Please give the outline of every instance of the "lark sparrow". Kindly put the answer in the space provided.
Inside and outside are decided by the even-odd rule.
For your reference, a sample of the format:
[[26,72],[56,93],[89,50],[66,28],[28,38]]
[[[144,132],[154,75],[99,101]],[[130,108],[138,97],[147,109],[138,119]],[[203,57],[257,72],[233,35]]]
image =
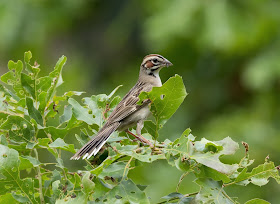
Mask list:
[[[150,113],[149,106],[150,101],[148,100],[144,101],[140,106],[137,103],[139,99],[138,97],[141,92],[149,92],[154,87],[159,87],[163,85],[159,76],[160,70],[164,67],[172,66],[172,63],[165,58],[160,55],[156,54],[151,54],[146,56],[145,56],[141,64],[140,69],[139,78],[136,84],[124,97],[116,107],[109,117],[107,121],[94,138],[93,138],[78,151],[70,160],[76,160],[80,159],[80,157],[89,159],[92,155],[96,155],[101,148],[106,142],[112,133],[117,130],[120,131],[125,131],[135,137],[142,142],[146,143],[152,147],[153,147],[152,143],[148,140],[141,136],[141,131],[144,125],[144,121]],[[136,131],[136,135],[131,132],[127,129],[137,124]]]

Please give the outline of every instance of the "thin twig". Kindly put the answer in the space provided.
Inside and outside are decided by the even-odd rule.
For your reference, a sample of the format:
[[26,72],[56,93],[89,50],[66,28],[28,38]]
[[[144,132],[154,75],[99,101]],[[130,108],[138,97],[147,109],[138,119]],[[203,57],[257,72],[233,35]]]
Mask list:
[[[42,179],[41,175],[40,168],[38,165],[36,168],[37,169],[37,173],[39,182],[39,191],[40,201],[42,204],[45,203],[43,193],[42,183]],[[37,149],[34,149],[35,156],[38,161],[38,158],[39,160],[38,155]]]
[[133,158],[132,156],[129,161],[127,163],[125,167],[121,181],[123,180],[127,170],[128,169],[129,171],[129,167],[131,162]]
[[23,114],[19,114],[11,112],[9,112],[1,110],[0,113],[6,114],[9,115],[13,115],[23,117],[25,116]]
[[85,161],[86,161],[88,165],[90,165],[93,170],[94,168],[94,167],[86,158]]
[[187,172],[183,174],[180,178],[176,188],[176,192],[180,191],[179,190],[180,185],[183,180],[185,177],[186,176],[191,172],[193,171],[187,171]]

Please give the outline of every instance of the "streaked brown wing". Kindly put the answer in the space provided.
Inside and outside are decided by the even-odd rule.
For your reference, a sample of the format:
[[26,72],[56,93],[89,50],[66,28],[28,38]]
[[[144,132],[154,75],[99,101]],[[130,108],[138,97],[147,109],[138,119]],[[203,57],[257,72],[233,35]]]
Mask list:
[[111,123],[123,120],[125,118],[131,114],[138,110],[141,105],[137,105],[137,103],[139,99],[138,97],[140,93],[144,91],[147,92],[151,90],[152,88],[152,86],[144,83],[142,82],[137,82],[135,86],[127,93],[114,110],[109,117],[107,123]]

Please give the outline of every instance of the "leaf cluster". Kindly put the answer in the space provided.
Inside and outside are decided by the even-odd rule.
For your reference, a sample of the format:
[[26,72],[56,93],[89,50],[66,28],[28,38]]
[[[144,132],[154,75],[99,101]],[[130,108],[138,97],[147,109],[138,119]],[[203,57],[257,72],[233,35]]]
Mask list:
[[[238,203],[236,199],[227,195],[226,187],[232,185],[246,186],[250,183],[254,185],[262,186],[268,183],[270,177],[280,184],[279,168],[268,158],[261,164],[249,171],[248,168],[254,161],[249,159],[248,145],[243,143],[246,148],[245,155],[238,164],[228,164],[220,159],[225,155],[233,155],[240,146],[229,137],[223,139],[219,141],[210,141],[204,138],[197,141],[188,128],[175,142],[168,140],[161,142],[157,141],[160,129],[177,110],[187,95],[182,78],[177,75],[170,78],[161,88],[155,88],[150,92],[141,93],[139,103],[148,99],[152,101],[150,108],[154,119],[145,123],[146,132],[142,135],[155,143],[155,149],[151,148],[135,141],[123,133],[113,133],[108,142],[96,157],[90,160],[86,160],[86,166],[78,171],[71,171],[64,161],[69,159],[65,152],[76,153],[75,146],[65,141],[74,129],[80,132],[75,135],[77,142],[77,149],[84,145],[102,126],[113,109],[121,99],[119,96],[114,96],[119,87],[113,90],[109,95],[101,94],[83,98],[80,103],[74,97],[79,96],[84,92],[69,91],[61,95],[57,94],[57,88],[63,83],[62,70],[67,58],[63,56],[59,59],[52,72],[48,76],[39,77],[40,67],[37,62],[31,63],[32,53],[27,51],[24,56],[24,61],[9,61],[8,65],[9,71],[2,76],[1,81],[5,84],[0,86],[0,129],[1,133],[0,148],[0,202],[9,203],[151,203],[145,191],[146,186],[134,183],[129,177],[129,172],[138,166],[158,160],[165,160],[170,165],[182,172],[176,191],[162,198],[160,203]],[[201,188],[198,192],[179,193],[180,184],[185,177],[192,173],[196,178],[194,182]],[[246,203],[266,202],[257,198]],[[43,159],[47,154],[52,162]]]

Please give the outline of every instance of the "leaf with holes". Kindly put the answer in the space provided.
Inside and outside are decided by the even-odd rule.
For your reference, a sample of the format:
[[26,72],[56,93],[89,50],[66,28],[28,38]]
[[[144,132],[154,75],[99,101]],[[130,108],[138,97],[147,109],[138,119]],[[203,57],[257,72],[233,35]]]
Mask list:
[[214,181],[210,179],[202,178],[204,179],[198,179],[194,182],[196,183],[200,186],[200,190],[198,194],[196,195],[194,199],[194,203],[218,203],[228,204],[232,204],[236,203],[232,200],[230,198],[223,189],[221,185],[216,181]]
[[85,108],[78,103],[75,99],[71,98],[69,98],[68,103],[73,107],[72,112],[73,110],[73,114],[76,118],[77,119],[85,122],[90,125],[94,124],[95,122],[93,114],[90,114],[88,109],[86,108]]
[[[187,93],[182,79],[183,78],[178,75],[174,75],[176,76],[172,77],[161,86],[163,87],[155,87],[149,92],[142,92],[139,96],[140,100],[139,100],[138,104],[141,104],[145,99],[149,99],[152,101],[150,109],[155,119],[156,125],[156,132],[159,132],[158,131],[176,111],[182,103],[187,95]],[[155,136],[157,139],[158,133]]]
[[214,169],[223,174],[231,174],[237,170],[239,164],[226,164],[220,161],[220,157],[223,155],[229,155],[234,154],[239,147],[238,144],[228,137],[222,140],[218,141],[210,141],[204,138],[200,141],[194,141],[195,137],[188,133],[191,131],[188,128],[182,135],[179,139],[175,140],[173,144],[169,145],[166,149],[164,149],[167,159],[169,163],[174,163],[179,158],[182,160],[190,159],[202,164],[213,169]]
[[56,88],[62,84],[63,83],[62,74],[62,70],[66,62],[67,58],[64,56],[62,56],[58,61],[55,66],[54,70],[49,74],[49,76],[51,79],[51,86],[48,90],[47,94],[46,101],[48,101],[52,99],[56,91]]
[[121,182],[110,191],[106,194],[102,201],[104,202],[102,203],[149,203],[149,201],[145,193],[138,188],[131,180],[122,180]]
[[98,176],[103,179],[106,177],[118,178],[126,177],[128,172],[125,168],[126,167],[126,163],[124,162],[116,162],[114,163],[113,163],[107,167],[103,169],[102,173]]
[[238,168],[238,164],[226,164],[220,161],[220,157],[223,155],[231,155],[235,153],[239,147],[237,143],[233,141],[230,137],[227,137],[222,140],[218,141],[210,141],[204,138],[203,137],[201,141],[195,141],[193,148],[191,149],[191,153],[190,158],[196,160],[197,162],[216,170],[224,174],[231,174],[237,170]]
[[119,154],[116,155],[107,157],[99,166],[89,172],[97,176],[103,171],[103,169],[107,167],[111,164],[116,160],[122,156]]
[[[22,179],[21,181],[20,177],[20,173],[19,170],[20,162],[19,155],[17,151],[0,144],[0,195],[4,195],[6,193],[13,193],[13,197],[17,200],[23,200],[26,202],[36,203],[39,202],[35,199],[34,188],[34,181],[30,178]],[[19,192],[19,194],[17,193],[15,192]]]
[[245,186],[251,183],[255,185],[261,186],[265,185],[270,181],[267,179],[271,178],[275,179],[278,184],[280,184],[280,177],[278,169],[275,166],[273,162],[265,162],[265,163],[260,165],[255,168],[250,172],[247,172],[247,168],[244,168],[238,176],[233,182],[239,185],[243,185]]
[[12,86],[14,90],[10,90],[15,99],[24,98],[25,96],[25,92],[21,84],[21,73],[23,69],[23,64],[20,60],[16,62],[10,60],[8,63],[8,67],[10,71],[5,74],[1,76],[1,80],[5,83]]
[[11,139],[15,142],[19,143],[20,142],[28,142],[33,140],[35,132],[34,128],[31,123],[27,120],[19,116],[16,116],[10,115],[7,119],[0,127],[0,129],[5,130],[9,132],[10,139]]

